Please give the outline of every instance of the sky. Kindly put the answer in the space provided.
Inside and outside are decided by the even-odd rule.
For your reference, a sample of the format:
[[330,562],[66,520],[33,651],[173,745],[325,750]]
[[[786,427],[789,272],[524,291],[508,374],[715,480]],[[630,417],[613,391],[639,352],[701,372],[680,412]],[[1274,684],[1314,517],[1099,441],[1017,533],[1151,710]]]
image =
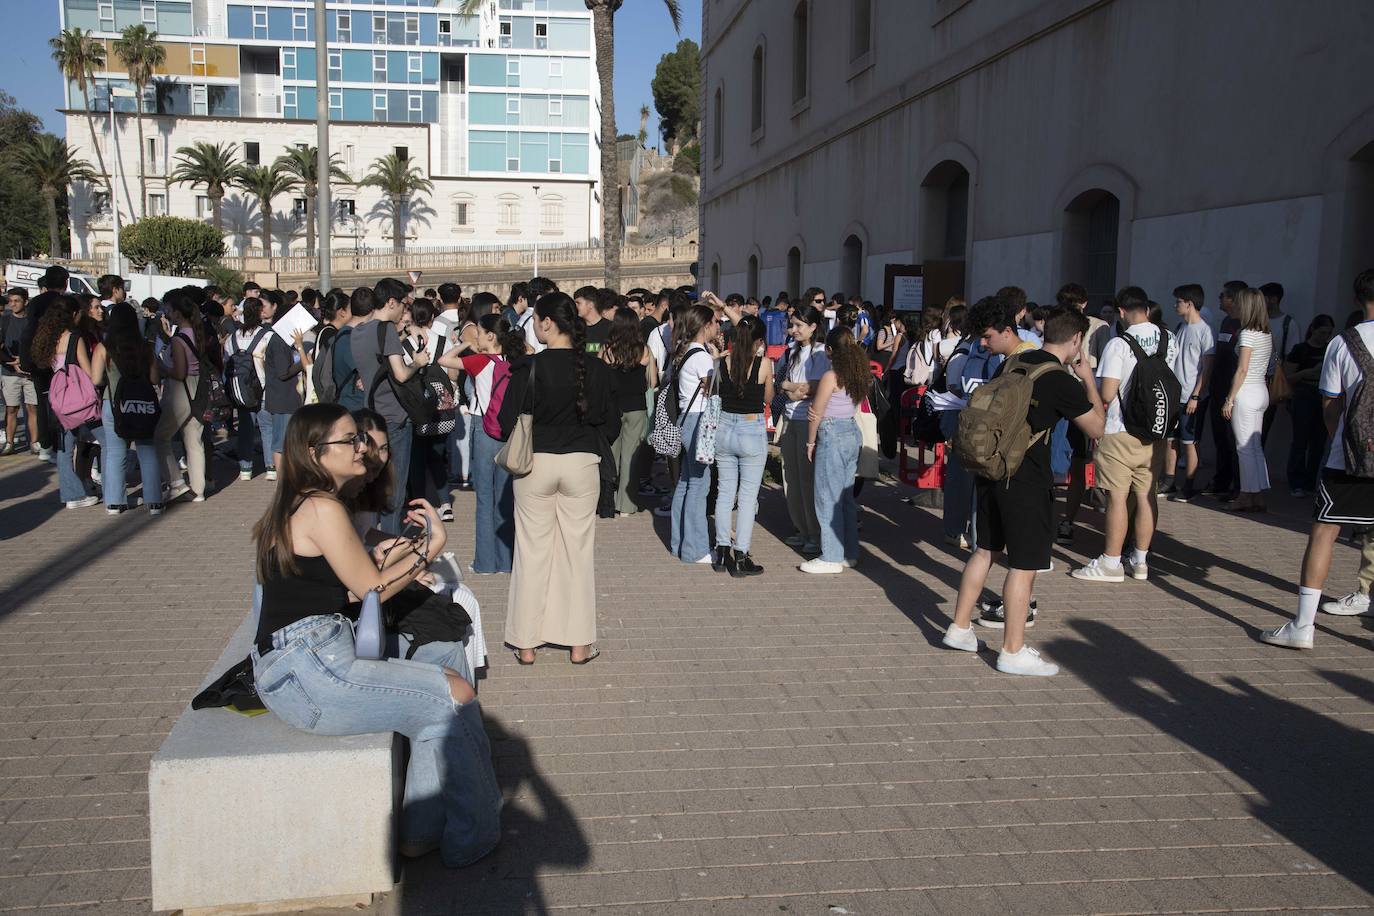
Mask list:
[[[639,126],[639,108],[646,103],[653,109],[650,85],[659,57],[673,49],[680,37],[689,37],[700,44],[701,0],[681,0],[683,29],[680,36],[675,33],[662,0],[627,0],[616,17],[615,95],[617,121],[620,133],[636,133]],[[52,133],[65,136],[65,120],[55,112],[63,103],[61,80],[51,58],[47,41],[59,31],[58,0],[0,0],[0,8],[5,14],[6,52],[0,55],[0,88],[15,96],[20,106],[36,113]],[[657,114],[651,114],[649,130],[651,141],[656,135]]]

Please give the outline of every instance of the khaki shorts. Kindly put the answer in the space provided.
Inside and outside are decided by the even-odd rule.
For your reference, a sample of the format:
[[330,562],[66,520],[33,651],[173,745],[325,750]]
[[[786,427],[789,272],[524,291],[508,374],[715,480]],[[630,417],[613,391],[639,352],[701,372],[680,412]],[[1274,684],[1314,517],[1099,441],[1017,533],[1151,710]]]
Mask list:
[[1132,491],[1149,493],[1162,473],[1167,451],[1167,442],[1143,442],[1128,431],[1106,435],[1099,441],[1094,458],[1097,487],[1109,492]]
[[0,376],[0,399],[6,407],[18,408],[21,403],[29,405],[37,405],[36,389],[31,378],[10,374]]

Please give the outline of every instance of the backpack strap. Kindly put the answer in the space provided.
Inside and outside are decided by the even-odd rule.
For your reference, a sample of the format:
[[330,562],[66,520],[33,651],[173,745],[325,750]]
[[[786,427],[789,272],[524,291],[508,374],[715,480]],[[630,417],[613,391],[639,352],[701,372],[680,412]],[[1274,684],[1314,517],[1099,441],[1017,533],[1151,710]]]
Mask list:
[[1350,328],[1341,333],[1341,338],[1360,369],[1365,381],[1374,379],[1374,355],[1371,354],[1357,328]]

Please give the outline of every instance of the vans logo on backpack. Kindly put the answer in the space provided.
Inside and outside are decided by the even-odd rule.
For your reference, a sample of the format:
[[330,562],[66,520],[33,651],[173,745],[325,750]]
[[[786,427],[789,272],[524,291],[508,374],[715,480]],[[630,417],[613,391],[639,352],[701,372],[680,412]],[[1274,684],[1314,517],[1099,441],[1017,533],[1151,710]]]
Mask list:
[[158,402],[143,400],[126,400],[121,402],[121,410],[126,414],[154,415],[158,413],[160,408]]

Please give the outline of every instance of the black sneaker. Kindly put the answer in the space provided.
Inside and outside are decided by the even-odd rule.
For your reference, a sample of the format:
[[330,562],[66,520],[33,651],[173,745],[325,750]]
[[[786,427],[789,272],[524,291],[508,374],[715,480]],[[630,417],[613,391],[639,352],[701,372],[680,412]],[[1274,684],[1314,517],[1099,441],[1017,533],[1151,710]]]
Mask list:
[[1185,488],[1174,493],[1168,497],[1171,502],[1188,504],[1195,496],[1195,492],[1190,488]]
[[1075,532],[1074,526],[1068,522],[1061,522],[1058,527],[1056,538],[1056,542],[1062,545],[1070,545],[1073,543]]
[[[980,615],[976,621],[977,625],[993,629],[1005,629],[1005,612],[1003,602],[998,599],[990,601],[980,600],[978,604]],[[1033,598],[1030,602],[1026,626],[1027,630],[1035,625],[1038,610],[1037,601]]]
[[1173,477],[1166,477],[1160,479],[1157,484],[1157,494],[1168,496],[1178,492],[1178,488]]

